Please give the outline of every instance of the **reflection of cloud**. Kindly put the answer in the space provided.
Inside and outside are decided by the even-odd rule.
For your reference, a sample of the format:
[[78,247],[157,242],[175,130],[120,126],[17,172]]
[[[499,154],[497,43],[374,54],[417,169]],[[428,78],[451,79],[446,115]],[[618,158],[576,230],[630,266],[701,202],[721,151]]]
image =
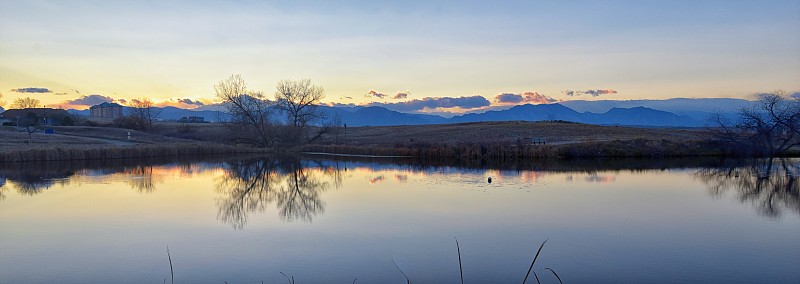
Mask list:
[[395,176],[395,180],[399,182],[407,182],[408,178],[408,176],[404,174],[396,174]]
[[383,181],[386,178],[382,175],[380,175],[375,177],[374,177],[369,180],[370,183],[373,184],[379,183]]
[[533,171],[524,171],[520,173],[520,176],[521,180],[532,183],[537,181],[541,179],[544,175],[544,174],[539,172]]
[[608,183],[615,182],[616,176],[612,175],[603,175],[591,174],[585,178],[585,182],[589,182]]

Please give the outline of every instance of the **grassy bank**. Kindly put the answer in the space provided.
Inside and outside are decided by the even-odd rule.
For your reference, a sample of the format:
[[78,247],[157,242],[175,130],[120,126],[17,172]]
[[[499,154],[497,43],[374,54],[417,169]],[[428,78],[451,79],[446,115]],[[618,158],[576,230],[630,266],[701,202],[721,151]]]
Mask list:
[[172,144],[134,145],[122,146],[118,145],[90,146],[72,146],[66,145],[47,148],[7,149],[0,151],[0,162],[52,161],[75,160],[112,159],[149,157],[214,155],[249,153],[265,153],[264,149],[236,147],[226,145],[205,143],[176,143]]
[[246,147],[237,147],[222,143],[192,140],[158,134],[111,127],[89,127],[85,126],[53,127],[55,134],[46,134],[41,131],[29,135],[17,128],[5,126],[0,128],[0,162],[60,161],[75,160],[92,160],[157,157],[223,155],[245,153],[266,153],[270,150]]
[[[590,125],[564,122],[518,122],[512,121],[451,124],[373,127],[353,127],[323,136],[318,145],[309,145],[301,148],[283,149],[279,152],[319,152],[343,154],[445,158],[463,161],[506,161],[528,158],[613,157],[734,156],[735,152],[703,139],[704,131],[699,129],[644,128]],[[200,124],[158,123],[151,133],[111,127],[91,127],[87,126],[53,127],[55,134],[34,133],[29,137],[27,133],[13,127],[0,127],[0,162],[103,159],[261,152],[267,150],[230,146],[228,129],[222,124]],[[534,141],[546,141],[546,145],[530,145]]]
[[704,141],[683,141],[635,139],[631,140],[620,140],[550,145],[492,144],[428,144],[400,145],[392,147],[370,146],[316,145],[309,145],[304,147],[304,151],[344,154],[391,156],[437,157],[464,160],[489,160],[500,161],[524,158],[563,158],[586,157],[674,157],[697,156],[729,156],[733,154],[714,142]]

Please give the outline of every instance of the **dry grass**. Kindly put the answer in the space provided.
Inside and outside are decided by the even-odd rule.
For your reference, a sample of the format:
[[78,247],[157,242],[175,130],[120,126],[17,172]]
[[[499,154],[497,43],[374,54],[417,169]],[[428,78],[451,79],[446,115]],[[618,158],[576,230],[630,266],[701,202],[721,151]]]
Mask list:
[[[657,140],[664,139],[678,141],[700,140],[705,131],[701,130],[671,129],[663,128],[646,128],[603,126],[564,122],[530,122],[512,121],[510,122],[486,122],[434,125],[394,126],[374,127],[348,127],[346,137],[347,145],[357,146],[361,145],[370,146],[390,146],[416,144],[445,144],[449,145],[466,144],[481,144],[516,143],[517,139],[534,138],[544,138],[548,144],[560,144],[640,139]],[[344,141],[343,134],[340,134],[340,142]],[[333,142],[329,137],[326,142]]]
[[[103,127],[54,127],[56,134],[45,134],[41,132],[34,133],[29,141],[28,134],[13,127],[0,127],[0,162],[36,161],[73,160],[102,159],[112,159],[138,157],[151,157],[187,155],[231,154],[235,153],[266,152],[262,149],[235,147],[218,143],[201,142],[124,129]],[[130,131],[131,139],[127,138]]]

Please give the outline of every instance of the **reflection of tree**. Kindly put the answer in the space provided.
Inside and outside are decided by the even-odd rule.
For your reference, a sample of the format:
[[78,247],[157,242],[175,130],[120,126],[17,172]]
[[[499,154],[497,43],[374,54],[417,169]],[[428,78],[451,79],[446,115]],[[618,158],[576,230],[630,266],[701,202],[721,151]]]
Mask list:
[[139,165],[127,169],[123,172],[129,177],[125,180],[131,187],[141,193],[152,193],[156,188],[156,183],[162,180],[153,174],[154,166],[150,165]]
[[6,182],[6,178],[1,176],[0,177],[0,201],[4,200],[6,198],[5,194],[5,190],[4,186]]
[[271,202],[274,198],[272,187],[273,181],[276,177],[274,173],[274,162],[271,160],[249,160],[245,161],[237,161],[227,163],[224,175],[216,184],[216,188],[224,197],[217,201],[219,207],[218,218],[223,222],[231,224],[234,228],[239,229],[243,228],[247,221],[247,212],[259,211],[263,211],[267,203]]
[[275,203],[283,220],[288,221],[303,220],[310,223],[315,216],[324,212],[324,204],[319,195],[329,187],[327,182],[320,181],[320,174],[325,175],[330,172],[326,169],[317,170],[304,167],[299,161],[283,164],[279,164],[276,160],[263,160],[246,160],[227,163],[224,174],[216,185],[217,191],[223,195],[217,202],[219,207],[218,218],[222,221],[231,225],[237,229],[242,229],[247,222],[248,212],[263,212],[269,203]]
[[284,185],[278,192],[277,197],[277,203],[282,218],[287,221],[294,221],[300,219],[310,223],[317,214],[324,212],[324,204],[319,195],[320,192],[325,190],[328,185],[313,177],[308,169],[305,169],[297,164],[292,164],[292,171],[288,176]]
[[[17,167],[12,170],[0,169],[0,176],[5,176],[0,179],[0,183],[8,182],[11,185],[22,195],[35,195],[40,193],[56,184],[61,184],[66,182],[68,177],[75,173],[67,169],[57,168],[49,168],[39,167],[35,165],[23,165]],[[0,192],[0,200],[4,198],[4,194]],[[4,187],[1,183],[0,187]]]
[[800,214],[800,200],[798,192],[800,188],[797,179],[797,167],[784,159],[768,159],[744,165],[731,165],[726,167],[702,169],[695,175],[702,181],[707,184],[711,195],[722,196],[726,191],[734,190],[741,202],[752,202],[757,208],[759,213],[771,217],[778,217],[782,214],[782,210],[788,210],[795,213]]

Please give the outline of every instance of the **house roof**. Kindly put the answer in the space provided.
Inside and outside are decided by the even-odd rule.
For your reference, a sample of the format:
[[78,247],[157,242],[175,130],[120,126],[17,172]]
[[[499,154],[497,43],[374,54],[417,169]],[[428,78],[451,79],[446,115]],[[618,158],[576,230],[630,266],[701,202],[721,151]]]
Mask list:
[[9,119],[26,116],[29,113],[33,113],[40,117],[68,116],[70,115],[68,112],[62,109],[42,108],[27,108],[25,109],[9,109],[2,113],[0,113],[0,117]]

